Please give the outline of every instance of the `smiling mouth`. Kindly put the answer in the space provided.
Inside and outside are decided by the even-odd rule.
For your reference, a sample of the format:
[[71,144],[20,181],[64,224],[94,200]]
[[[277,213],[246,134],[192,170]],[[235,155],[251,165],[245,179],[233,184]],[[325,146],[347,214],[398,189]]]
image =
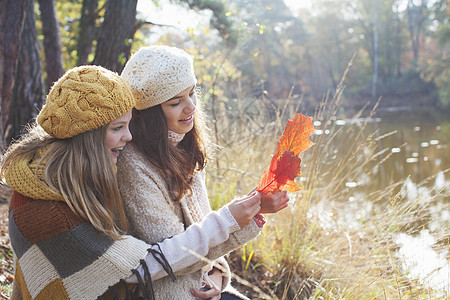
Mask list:
[[120,147],[122,148],[115,148],[111,149],[112,152],[117,155],[122,151],[124,147]]
[[190,116],[184,119],[180,120],[181,122],[185,121],[189,121],[192,120],[193,116],[193,115]]

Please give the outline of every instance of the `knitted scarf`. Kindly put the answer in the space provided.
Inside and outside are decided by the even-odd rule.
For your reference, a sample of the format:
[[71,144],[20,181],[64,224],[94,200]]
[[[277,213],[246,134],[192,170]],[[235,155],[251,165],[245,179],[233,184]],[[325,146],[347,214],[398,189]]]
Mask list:
[[[22,157],[13,162],[5,175],[6,182],[15,190],[10,202],[9,221],[9,233],[15,259],[15,290],[12,294],[20,294],[25,299],[97,299],[113,286],[121,282],[125,286],[123,279],[131,276],[141,263],[145,267],[145,259],[149,246],[145,243],[130,236],[125,236],[119,240],[115,240],[98,232],[93,225],[75,214],[62,199],[62,197],[49,189],[44,183],[36,178],[36,163],[39,157]],[[133,299],[139,294],[144,297],[139,299],[152,299],[151,280],[150,276],[146,276],[145,280],[139,277],[140,282],[135,291],[126,290],[126,298]],[[45,164],[37,172],[41,177]]]

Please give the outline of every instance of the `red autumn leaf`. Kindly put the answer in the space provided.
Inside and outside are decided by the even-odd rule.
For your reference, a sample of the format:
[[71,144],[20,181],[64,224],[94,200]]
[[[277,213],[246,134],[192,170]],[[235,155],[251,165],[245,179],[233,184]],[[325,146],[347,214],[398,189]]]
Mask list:
[[264,172],[264,175],[256,190],[263,193],[276,192],[282,190],[293,192],[300,190],[299,185],[293,180],[297,177],[301,175],[300,166],[301,159],[297,156],[302,152],[310,147],[314,144],[309,138],[314,132],[315,130],[312,123],[312,119],[301,114],[297,114],[292,121],[288,121],[284,131],[277,145],[277,151],[273,156],[269,170]]
[[265,193],[272,192],[276,192],[282,190],[287,190],[293,192],[300,190],[300,188],[297,183],[295,183],[294,179],[301,174],[300,165],[301,159],[293,153],[289,151],[285,151],[278,159],[278,155],[274,155],[269,169],[268,171],[264,172],[264,176],[257,188],[258,191]]
[[266,193],[276,191],[278,190],[278,182],[276,181],[275,174],[272,172],[268,171],[264,171],[263,176],[257,188],[258,193],[259,192]]
[[285,128],[284,132],[279,141],[277,145],[277,151],[280,155],[286,151],[290,151],[298,156],[302,152],[306,150],[314,144],[313,142],[309,140],[309,136],[313,134],[315,130],[312,123],[312,119],[301,114],[297,114],[292,121],[289,120]]

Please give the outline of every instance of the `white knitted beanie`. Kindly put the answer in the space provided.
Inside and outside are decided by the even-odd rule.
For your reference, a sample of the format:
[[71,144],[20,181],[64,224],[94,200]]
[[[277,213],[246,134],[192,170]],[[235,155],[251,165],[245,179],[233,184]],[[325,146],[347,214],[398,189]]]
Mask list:
[[128,82],[130,86],[136,101],[136,109],[141,110],[160,104],[170,99],[189,87],[195,85],[197,81],[194,73],[193,62],[193,58],[183,50],[175,47],[163,46],[150,46],[140,48],[130,59],[126,64],[122,72],[121,77]]

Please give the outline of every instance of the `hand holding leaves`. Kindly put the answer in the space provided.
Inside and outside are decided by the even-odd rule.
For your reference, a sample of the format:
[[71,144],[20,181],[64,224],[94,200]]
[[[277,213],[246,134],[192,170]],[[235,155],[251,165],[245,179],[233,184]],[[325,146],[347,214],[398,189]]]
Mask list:
[[308,139],[309,137],[315,130],[312,123],[312,119],[301,114],[297,114],[292,121],[290,119],[277,145],[277,151],[273,157],[268,171],[264,171],[264,175],[257,188],[257,192],[267,193],[272,192],[274,193],[279,191],[286,190],[290,192],[294,192],[300,190],[299,185],[293,180],[297,177],[301,175],[301,170],[300,166],[301,160],[298,156],[299,154],[313,145],[314,143]]

